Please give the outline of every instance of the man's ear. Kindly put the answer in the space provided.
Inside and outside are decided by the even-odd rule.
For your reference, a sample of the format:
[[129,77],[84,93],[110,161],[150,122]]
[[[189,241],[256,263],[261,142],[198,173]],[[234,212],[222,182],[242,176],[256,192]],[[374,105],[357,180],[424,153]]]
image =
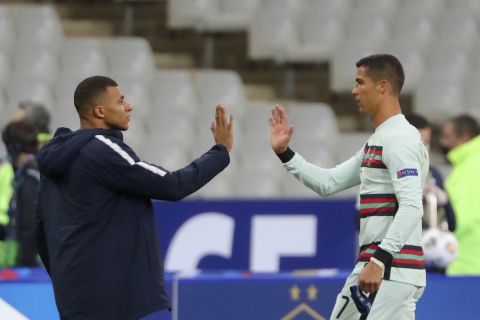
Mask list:
[[93,114],[95,118],[104,119],[105,116],[103,108],[101,105],[95,105],[92,110]]
[[390,85],[388,81],[384,80],[381,80],[377,82],[377,88],[380,94],[381,93],[385,93],[387,89]]

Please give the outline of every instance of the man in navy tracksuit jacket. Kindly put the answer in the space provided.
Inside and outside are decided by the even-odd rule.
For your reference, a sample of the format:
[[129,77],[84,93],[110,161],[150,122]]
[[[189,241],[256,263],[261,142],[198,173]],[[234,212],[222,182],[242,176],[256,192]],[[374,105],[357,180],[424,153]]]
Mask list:
[[56,301],[61,319],[137,319],[170,306],[164,287],[163,270],[151,199],[178,200],[196,191],[224,169],[229,163],[229,151],[232,145],[232,118],[227,122],[224,108],[218,105],[211,129],[216,143],[210,150],[187,166],[177,171],[170,172],[160,167],[141,161],[132,149],[123,142],[121,130],[126,130],[132,108],[126,101],[116,83],[109,78],[97,76],[82,81],[77,87],[74,99],[81,121],[81,128],[74,132],[64,128],[58,129],[53,139],[39,151],[37,158],[42,176],[40,190],[38,211],[40,254],[52,279]]

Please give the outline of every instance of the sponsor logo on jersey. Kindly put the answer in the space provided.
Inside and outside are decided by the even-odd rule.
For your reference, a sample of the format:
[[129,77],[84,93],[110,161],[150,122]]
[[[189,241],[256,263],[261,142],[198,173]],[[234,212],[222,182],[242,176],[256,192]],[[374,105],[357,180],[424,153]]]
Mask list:
[[408,176],[418,176],[418,170],[414,168],[407,168],[397,171],[397,178],[402,178]]

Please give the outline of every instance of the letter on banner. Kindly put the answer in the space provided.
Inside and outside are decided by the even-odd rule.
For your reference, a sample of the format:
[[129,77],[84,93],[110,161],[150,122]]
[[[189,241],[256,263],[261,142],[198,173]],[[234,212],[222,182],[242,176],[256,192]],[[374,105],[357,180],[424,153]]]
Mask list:
[[235,221],[230,217],[222,213],[206,212],[195,216],[186,221],[176,232],[169,246],[165,261],[165,267],[166,271],[190,271],[197,270],[198,264],[203,257],[210,255],[217,255],[227,258],[231,258]]
[[317,220],[314,215],[259,215],[252,218],[252,233],[250,263],[250,269],[254,272],[278,272],[280,269],[280,258],[287,256],[295,257],[316,255]]

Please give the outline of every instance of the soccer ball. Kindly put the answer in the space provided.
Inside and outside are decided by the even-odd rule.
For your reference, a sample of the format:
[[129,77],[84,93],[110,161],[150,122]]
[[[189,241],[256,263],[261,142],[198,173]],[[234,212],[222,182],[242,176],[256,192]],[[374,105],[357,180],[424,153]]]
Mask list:
[[453,233],[439,230],[437,229],[429,229],[423,233],[422,245],[424,253],[425,261],[427,266],[431,266],[439,268],[445,268],[454,260],[455,260],[458,254],[458,242]]

